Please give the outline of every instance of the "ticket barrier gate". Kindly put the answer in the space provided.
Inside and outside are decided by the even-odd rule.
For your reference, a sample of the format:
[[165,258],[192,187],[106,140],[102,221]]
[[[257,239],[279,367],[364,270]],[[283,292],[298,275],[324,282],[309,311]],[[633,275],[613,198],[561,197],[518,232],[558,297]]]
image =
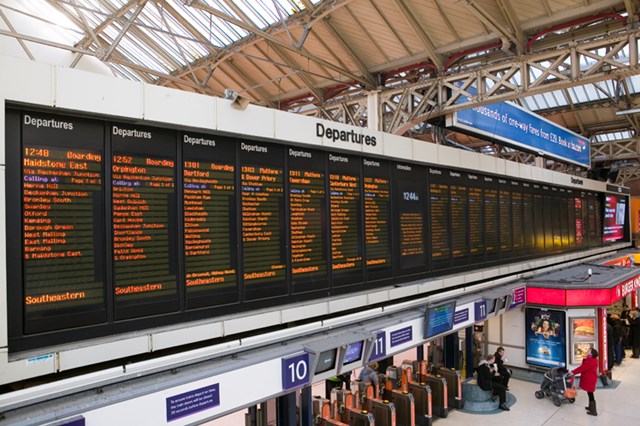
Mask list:
[[447,382],[448,390],[448,402],[449,406],[458,409],[463,409],[464,403],[462,392],[462,379],[459,370],[442,367],[437,370],[437,374],[439,374],[446,378]]
[[381,423],[376,421],[375,413],[370,410],[370,401],[375,400],[374,395],[375,389],[371,384],[359,382],[352,382],[352,389],[355,389],[354,394],[350,391],[339,389],[332,390],[332,394],[333,409],[334,413],[333,417],[341,420],[342,424],[350,426],[374,426]]
[[435,416],[443,418],[446,418],[449,410],[448,405],[448,390],[446,378],[440,375],[420,375],[421,382],[426,384],[431,388],[432,411]]
[[375,420],[375,426],[396,426],[396,412],[394,404],[387,400],[371,399],[367,399],[365,404],[371,414],[372,413]]
[[432,406],[432,399],[431,388],[425,383],[410,382],[409,385],[409,392],[413,395],[415,404],[415,417],[416,425],[421,426],[432,426],[433,419]]
[[348,424],[350,426],[377,426],[373,415],[365,410],[359,411],[355,410],[350,413],[350,420]]
[[393,404],[396,412],[396,426],[416,426],[416,420],[415,401],[413,395],[408,391],[392,390],[390,400]]
[[343,422],[336,418],[332,414],[332,405],[330,401],[326,399],[319,397],[315,397],[312,401],[313,424],[320,426],[349,426],[348,424]]

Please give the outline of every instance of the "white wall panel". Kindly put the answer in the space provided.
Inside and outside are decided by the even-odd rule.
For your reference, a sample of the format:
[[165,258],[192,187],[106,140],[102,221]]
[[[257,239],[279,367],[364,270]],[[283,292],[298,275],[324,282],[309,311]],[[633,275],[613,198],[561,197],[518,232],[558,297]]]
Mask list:
[[524,164],[520,164],[520,177],[523,179],[530,180],[532,177],[532,171],[533,167],[529,165]]
[[505,162],[506,170],[506,174],[511,177],[516,178],[520,178],[520,164],[511,161],[507,161]]
[[57,107],[74,110],[104,114],[135,119],[141,119],[143,110],[142,95],[142,83],[75,70],[58,67],[55,73],[56,80],[55,93],[55,103]]
[[245,110],[233,107],[230,100],[216,98],[217,130],[262,138],[275,138],[274,109],[266,108],[249,104]]
[[[5,347],[0,349],[0,375],[3,383],[9,383],[21,381],[28,378],[41,376],[54,373],[56,371],[55,366],[55,359],[53,354],[45,354],[41,356],[9,362],[8,349]],[[6,396],[11,397],[11,392]],[[2,403],[0,400],[0,407]]]
[[532,167],[531,174],[532,179],[536,181],[541,181],[543,176],[543,171],[545,170],[539,167]]
[[492,156],[486,155],[481,155],[480,158],[480,166],[479,171],[489,173],[496,173],[497,167],[497,158]]
[[384,152],[384,141],[383,132],[376,131],[369,129],[363,128],[362,131],[363,137],[362,150],[364,154],[369,154],[382,155]]
[[423,141],[412,139],[413,149],[413,158],[417,161],[430,163],[437,164],[439,151],[438,150],[438,145],[431,143]]
[[448,147],[449,146],[437,145],[438,149],[438,158],[439,164],[443,166],[454,167],[461,167],[460,158],[461,149]]
[[503,159],[496,158],[496,168],[495,173],[502,175],[506,174],[506,165],[507,161]]
[[355,306],[365,307],[367,303],[367,295],[359,295],[355,296],[338,299],[333,300],[329,305],[330,313],[349,311]]
[[21,102],[30,103],[47,106],[53,106],[54,102],[54,91],[53,87],[54,77],[54,67],[50,65],[15,58],[6,56],[0,56],[0,81],[2,97],[7,100],[18,100]]
[[224,335],[228,336],[234,334],[276,325],[281,324],[281,317],[279,311],[273,311],[269,312],[255,313],[254,314],[242,317],[226,320],[223,325],[224,329]]
[[220,321],[215,323],[205,324],[177,329],[164,332],[153,333],[152,338],[152,350],[155,351],[191,343],[203,341],[223,336],[223,329]]
[[411,160],[413,157],[413,141],[412,139],[392,134],[388,134],[384,133],[382,138],[383,154],[386,156],[392,157],[403,160]]
[[60,371],[64,371],[75,368],[130,356],[148,352],[149,350],[149,341],[147,335],[130,338],[123,338],[120,340],[110,342],[106,351],[104,347],[98,346],[88,346],[59,352],[59,367]]
[[459,150],[459,156],[460,166],[471,171],[477,172],[480,167],[480,158],[481,154],[476,154],[478,153],[463,150]]
[[216,102],[214,97],[201,95],[180,90],[145,84],[143,86],[144,106],[143,115],[145,120],[161,123],[170,123],[182,126],[187,126],[211,130],[216,130]]
[[312,146],[322,146],[322,139],[316,135],[316,130],[317,124],[323,121],[316,118],[276,110],[274,111],[275,129],[275,138],[279,140],[308,144]]
[[328,302],[322,302],[318,303],[312,303],[300,306],[282,309],[281,314],[282,322],[286,323],[303,319],[312,318],[327,315],[329,312]]

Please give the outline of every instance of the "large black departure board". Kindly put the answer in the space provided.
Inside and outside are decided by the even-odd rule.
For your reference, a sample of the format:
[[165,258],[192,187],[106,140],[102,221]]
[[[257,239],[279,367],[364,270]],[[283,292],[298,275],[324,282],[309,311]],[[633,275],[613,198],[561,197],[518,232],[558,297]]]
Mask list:
[[111,183],[114,294],[117,319],[128,318],[173,311],[179,308],[177,281],[177,222],[176,145],[175,134],[168,131],[121,124],[110,124],[112,154]]
[[289,148],[288,152],[289,170],[289,209],[291,274],[294,293],[323,290],[328,289],[327,232],[327,223],[323,219],[326,215],[326,192],[325,188],[326,170],[326,154],[316,151]]
[[328,154],[329,215],[330,225],[331,266],[334,285],[341,287],[361,283],[363,279],[362,208],[361,175],[361,158],[335,154]]
[[186,286],[187,308],[220,305],[238,301],[237,255],[236,174],[235,158],[236,148],[233,142],[221,137],[191,133],[182,133],[181,138],[183,152],[182,191],[184,262],[184,281]]
[[469,222],[468,235],[469,233],[469,250],[471,257],[471,263],[478,261],[475,259],[483,259],[485,252],[484,229],[484,198],[483,181],[482,176],[474,173],[467,173],[468,187],[468,200]]
[[[514,261],[518,258],[541,256],[602,245],[604,192],[581,190],[475,171],[384,159],[373,155],[344,154],[221,133],[173,129],[32,111],[9,107],[6,113],[6,242],[7,296],[9,351],[17,352],[242,312],[265,306],[307,300]],[[619,238],[629,241],[628,223]]]
[[396,209],[394,213],[397,218],[395,232],[396,236],[396,257],[400,275],[407,275],[425,272],[428,264],[427,227],[426,222],[427,191],[426,186],[425,169],[416,165],[397,163],[394,168],[395,196],[394,202]]
[[450,193],[449,178],[446,170],[430,167],[428,168],[429,178],[429,208],[432,264],[435,270],[450,267],[451,251],[450,200]]
[[390,170],[387,162],[375,159],[365,159],[363,161],[363,191],[365,235],[366,275],[367,280],[373,280],[387,278],[392,275],[392,250],[391,205]]
[[240,151],[240,207],[244,290],[246,299],[269,298],[287,293],[286,272],[286,252],[284,180],[284,149],[280,146],[249,142],[242,142],[239,147]]
[[101,125],[90,120],[63,118],[54,115],[34,114],[22,114],[22,131],[25,142],[22,146],[22,239],[25,333],[33,333],[106,321],[105,297],[104,198],[104,161]]

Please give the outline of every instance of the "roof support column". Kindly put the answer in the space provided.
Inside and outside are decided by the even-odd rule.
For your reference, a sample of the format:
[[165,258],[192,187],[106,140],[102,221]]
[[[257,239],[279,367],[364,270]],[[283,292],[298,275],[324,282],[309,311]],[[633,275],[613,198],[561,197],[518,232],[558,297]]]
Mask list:
[[380,113],[380,91],[370,91],[367,95],[367,125],[368,129],[372,130],[383,131],[381,126]]

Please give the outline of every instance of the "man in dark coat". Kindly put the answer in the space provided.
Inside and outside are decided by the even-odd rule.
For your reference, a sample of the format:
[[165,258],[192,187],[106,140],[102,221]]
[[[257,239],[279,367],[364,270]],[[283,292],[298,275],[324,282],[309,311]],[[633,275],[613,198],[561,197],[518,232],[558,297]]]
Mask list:
[[502,381],[498,372],[494,355],[487,355],[485,360],[480,361],[477,371],[477,379],[479,387],[484,390],[491,390],[499,396],[499,408],[506,411],[511,411],[506,404],[506,387],[500,382]]
[[506,367],[505,364],[507,361],[505,355],[505,349],[501,346],[497,348],[497,349],[494,355],[498,370],[499,376],[503,385],[505,386],[506,390],[509,390],[508,386],[509,380],[511,376],[511,370]]
[[631,310],[629,316],[630,329],[629,334],[630,343],[632,350],[632,358],[640,358],[640,320],[639,315],[637,310]]

